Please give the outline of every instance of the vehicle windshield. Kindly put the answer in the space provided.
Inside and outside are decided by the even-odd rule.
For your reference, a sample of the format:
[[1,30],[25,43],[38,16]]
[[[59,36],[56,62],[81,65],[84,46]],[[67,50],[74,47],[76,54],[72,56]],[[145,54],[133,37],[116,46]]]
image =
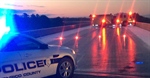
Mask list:
[[[150,77],[150,17],[150,0],[0,0],[0,45],[1,49],[10,41],[12,36],[5,37],[4,34],[8,34],[9,32],[13,32],[28,35],[38,40],[40,44],[47,44],[64,46],[68,47],[72,49],[76,52],[77,56],[77,67],[74,72],[74,78],[84,78],[100,77],[102,76],[107,77],[132,77],[136,78],[141,77]],[[31,44],[29,46],[35,46],[37,50],[38,45]]]

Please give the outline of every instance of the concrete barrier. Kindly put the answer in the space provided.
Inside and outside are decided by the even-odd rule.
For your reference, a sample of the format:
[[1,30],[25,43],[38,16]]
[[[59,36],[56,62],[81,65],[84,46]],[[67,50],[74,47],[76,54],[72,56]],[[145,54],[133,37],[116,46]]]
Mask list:
[[53,34],[60,32],[69,30],[83,27],[88,26],[91,24],[89,23],[82,23],[80,24],[76,24],[72,25],[62,26],[50,28],[46,28],[34,30],[27,31],[21,32],[20,33],[29,35],[33,37],[37,37],[35,38],[40,37],[48,35]]
[[150,23],[137,22],[136,21],[136,26],[146,30],[150,31]]
[[[21,33],[33,36],[34,37],[40,37],[48,35],[53,34],[60,32],[69,30],[81,27],[89,26],[90,24],[88,21],[87,23],[73,24],[75,25],[62,26],[50,28],[46,28],[42,29],[32,30],[28,31],[20,32]],[[136,26],[146,30],[150,31],[150,23],[146,23],[138,22],[137,21]]]

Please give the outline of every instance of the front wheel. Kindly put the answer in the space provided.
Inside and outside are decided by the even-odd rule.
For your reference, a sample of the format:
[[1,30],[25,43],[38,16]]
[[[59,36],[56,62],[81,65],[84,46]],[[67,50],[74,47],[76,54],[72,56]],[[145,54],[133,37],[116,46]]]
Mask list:
[[74,70],[74,65],[71,59],[67,58],[63,58],[59,63],[57,69],[56,77],[59,78],[72,78]]

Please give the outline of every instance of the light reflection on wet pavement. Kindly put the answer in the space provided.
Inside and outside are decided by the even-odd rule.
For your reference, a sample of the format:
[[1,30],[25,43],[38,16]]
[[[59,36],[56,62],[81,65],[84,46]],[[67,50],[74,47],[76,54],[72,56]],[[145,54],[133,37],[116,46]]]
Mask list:
[[68,36],[62,45],[65,46],[72,48],[77,51],[77,57],[78,67],[75,72],[76,73],[81,73],[85,72],[87,73],[112,74],[126,75],[141,76],[146,76],[150,77],[150,60],[149,62],[150,56],[150,50],[143,46],[147,46],[143,42],[125,28],[105,28],[97,29],[91,28],[91,29],[79,32],[80,39],[77,41],[72,40],[71,38],[73,38],[73,35]]

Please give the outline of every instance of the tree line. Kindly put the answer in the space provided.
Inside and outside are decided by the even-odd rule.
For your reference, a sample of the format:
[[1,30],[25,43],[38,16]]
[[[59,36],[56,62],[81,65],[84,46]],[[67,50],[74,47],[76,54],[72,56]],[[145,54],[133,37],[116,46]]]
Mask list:
[[18,31],[22,32],[23,31],[32,30],[44,28],[47,28],[59,26],[63,26],[64,25],[63,20],[59,17],[53,18],[49,18],[45,15],[33,14],[29,15],[26,13],[24,13],[21,15],[14,14],[13,17],[14,23],[16,27],[18,30]]
[[[14,14],[13,17],[14,23],[16,27],[18,30],[18,31],[22,32],[23,31],[34,30],[38,29],[45,28],[55,27],[62,26],[66,25],[79,23],[85,21],[89,21],[90,23],[90,19],[85,17],[70,18],[66,17],[65,19],[65,17],[61,18],[60,17],[50,18],[45,15],[33,14],[29,15],[26,13],[24,13],[21,15]],[[133,17],[136,18],[136,21],[141,22],[150,23],[150,18],[144,17],[142,16],[137,13],[133,13]]]
[[23,31],[34,30],[44,28],[56,27],[61,26],[73,24],[77,24],[82,22],[85,21],[90,21],[89,18],[82,17],[72,18],[65,17],[59,18],[61,17],[50,18],[45,15],[33,14],[29,15],[26,13],[24,13],[21,15],[14,14],[13,17],[14,23],[16,27],[18,30],[18,31],[22,32]]
[[133,16],[136,20],[138,22],[150,23],[150,18],[145,17],[137,13],[133,13]]

